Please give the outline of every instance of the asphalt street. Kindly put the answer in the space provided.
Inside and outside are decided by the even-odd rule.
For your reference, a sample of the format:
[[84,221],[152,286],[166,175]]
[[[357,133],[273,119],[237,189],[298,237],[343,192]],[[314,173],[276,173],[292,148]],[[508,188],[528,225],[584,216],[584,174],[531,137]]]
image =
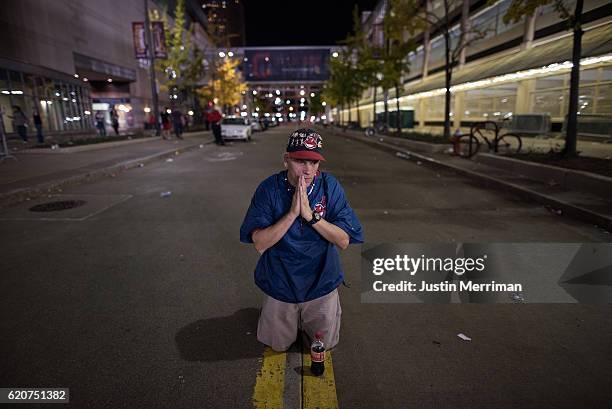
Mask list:
[[[65,189],[58,198],[85,200],[84,206],[60,212],[32,213],[27,208],[53,198],[43,198],[0,211],[2,273],[0,277],[0,387],[70,387],[72,408],[253,408],[254,387],[265,349],[254,338],[262,294],[253,283],[253,271],[258,255],[252,247],[238,242],[240,224],[258,182],[283,168],[281,159],[290,126],[255,134],[252,143],[234,142],[225,147],[210,145],[102,180]],[[338,405],[343,408],[604,408],[611,403],[612,308],[608,305],[566,304],[492,304],[486,305],[362,304],[360,300],[361,246],[352,246],[341,255],[350,288],[341,288],[343,316],[340,345],[332,352]],[[347,139],[323,135],[327,161],[321,167],[337,176],[364,227],[366,243],[511,242],[610,242],[610,235],[594,226],[559,217],[535,203],[527,203],[512,194],[484,188],[464,177],[420,166]],[[469,334],[471,342],[459,340],[457,333]]]

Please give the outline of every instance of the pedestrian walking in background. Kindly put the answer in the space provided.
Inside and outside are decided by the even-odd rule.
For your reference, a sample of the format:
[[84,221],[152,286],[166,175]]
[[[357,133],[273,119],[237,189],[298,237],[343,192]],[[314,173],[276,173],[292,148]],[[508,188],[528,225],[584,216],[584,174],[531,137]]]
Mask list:
[[28,119],[19,106],[15,105],[13,108],[13,115],[8,117],[12,119],[14,128],[22,139],[23,143],[28,143],[27,131],[27,127]]
[[208,114],[207,118],[211,125],[213,134],[215,139],[215,143],[219,145],[225,145],[225,144],[222,138],[221,131],[221,124],[222,116],[218,110],[214,109]]
[[171,120],[170,115],[171,110],[167,107],[165,107],[163,111],[160,114],[162,126],[162,137],[165,141],[165,139],[170,139]]
[[114,128],[115,135],[119,135],[119,126],[118,115],[115,109],[112,109],[110,112],[111,122],[113,130]]
[[99,136],[104,137],[106,136],[105,119],[104,113],[101,111],[97,111],[95,115],[96,124],[96,128],[97,128],[99,132]]
[[39,144],[43,144],[44,142],[44,137],[42,131],[42,120],[40,114],[38,110],[34,110],[33,115],[33,123],[36,129],[37,133],[37,139]]
[[148,117],[144,124],[146,129],[156,129],[155,126],[155,117],[153,114],[149,113]]
[[342,186],[331,174],[319,171],[320,162],[325,160],[322,154],[322,138],[317,132],[310,129],[298,129],[290,135],[283,161],[286,169],[267,178],[256,189],[240,230],[240,242],[252,243],[261,255],[254,273],[256,285],[265,293],[257,331],[257,339],[277,351],[286,351],[296,339],[300,327],[312,342],[317,332],[322,332],[324,343],[328,348],[333,348],[339,341],[341,310],[337,287],[344,281],[338,249],[346,249],[350,243],[363,243],[362,227],[348,202]]
[[183,127],[183,115],[181,111],[177,108],[174,108],[171,113],[173,128],[174,128],[174,132],[177,138],[182,139]]

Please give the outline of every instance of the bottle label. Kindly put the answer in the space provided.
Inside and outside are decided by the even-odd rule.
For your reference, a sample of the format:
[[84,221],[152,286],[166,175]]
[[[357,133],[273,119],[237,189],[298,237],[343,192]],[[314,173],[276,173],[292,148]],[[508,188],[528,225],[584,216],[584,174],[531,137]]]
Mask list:
[[325,360],[325,351],[321,352],[317,352],[311,351],[311,358],[312,362],[324,362]]

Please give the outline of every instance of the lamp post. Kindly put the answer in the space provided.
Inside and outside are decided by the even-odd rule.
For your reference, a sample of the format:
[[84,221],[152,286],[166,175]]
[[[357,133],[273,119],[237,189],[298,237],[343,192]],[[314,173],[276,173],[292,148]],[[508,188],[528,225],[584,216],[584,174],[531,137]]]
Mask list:
[[158,98],[155,75],[155,55],[150,26],[150,22],[148,10],[148,0],[144,0],[145,14],[146,49],[150,64],[150,70],[151,88],[153,105],[153,109],[155,120],[155,135],[158,136],[161,134],[159,120],[159,111]]

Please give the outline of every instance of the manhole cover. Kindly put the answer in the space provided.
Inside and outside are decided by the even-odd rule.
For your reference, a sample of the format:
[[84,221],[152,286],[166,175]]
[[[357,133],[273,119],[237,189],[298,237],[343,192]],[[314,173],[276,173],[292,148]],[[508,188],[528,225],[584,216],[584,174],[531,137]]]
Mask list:
[[83,200],[66,200],[64,201],[58,201],[45,203],[34,206],[29,209],[30,211],[37,212],[49,212],[60,211],[75,208],[83,205],[87,202]]

